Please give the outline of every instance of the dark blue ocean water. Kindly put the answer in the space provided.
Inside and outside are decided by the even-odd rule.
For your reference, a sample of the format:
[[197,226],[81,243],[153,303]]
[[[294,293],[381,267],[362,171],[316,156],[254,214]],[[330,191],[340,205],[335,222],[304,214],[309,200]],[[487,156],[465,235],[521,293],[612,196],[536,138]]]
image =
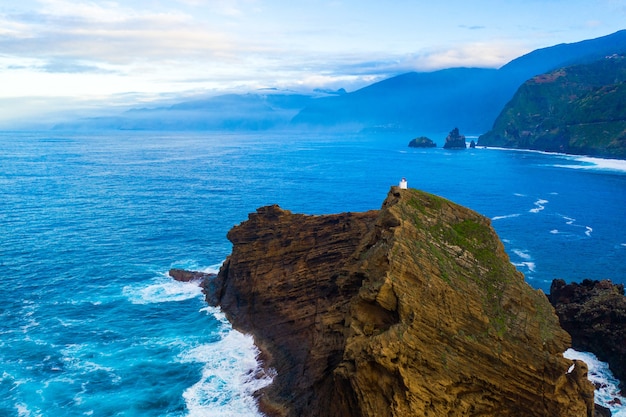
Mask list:
[[626,283],[626,162],[490,149],[456,151],[411,149],[406,146],[411,138],[389,135],[336,136],[312,134],[169,134],[132,132],[83,134],[0,132],[0,261],[2,281],[0,288],[0,416],[257,416],[250,393],[264,382],[251,377],[257,367],[252,339],[232,331],[219,311],[207,307],[197,286],[174,282],[165,275],[171,267],[214,271],[232,250],[225,233],[259,206],[276,203],[295,212],[318,214],[379,208],[390,187],[406,176],[409,186],[432,192],[469,207],[491,218],[510,256],[532,286],[547,291],[553,278],[572,280],[609,278]]

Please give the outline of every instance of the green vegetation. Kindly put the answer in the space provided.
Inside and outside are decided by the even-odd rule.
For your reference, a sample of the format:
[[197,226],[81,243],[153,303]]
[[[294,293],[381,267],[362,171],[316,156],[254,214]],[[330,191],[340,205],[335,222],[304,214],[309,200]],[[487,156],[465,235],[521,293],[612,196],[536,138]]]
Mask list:
[[626,56],[614,55],[592,63],[568,67],[532,78],[521,86],[513,98],[505,107],[495,122],[492,130],[479,138],[478,145],[528,149],[620,158],[626,158]]

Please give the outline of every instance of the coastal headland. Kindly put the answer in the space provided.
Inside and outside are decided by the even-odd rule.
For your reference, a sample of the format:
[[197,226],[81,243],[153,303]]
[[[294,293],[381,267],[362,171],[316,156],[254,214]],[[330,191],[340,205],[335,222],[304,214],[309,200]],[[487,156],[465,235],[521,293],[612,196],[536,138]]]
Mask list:
[[379,211],[314,216],[292,213],[277,206],[261,207],[227,234],[234,248],[217,275],[204,284],[208,303],[221,307],[234,328],[253,335],[265,366],[277,370],[273,384],[257,393],[261,410],[268,416],[517,416],[592,416],[594,412],[594,387],[588,380],[585,362],[568,360],[561,354],[571,345],[570,335],[561,328],[554,309],[543,292],[531,288],[511,263],[488,218],[445,199],[413,189],[391,188]]

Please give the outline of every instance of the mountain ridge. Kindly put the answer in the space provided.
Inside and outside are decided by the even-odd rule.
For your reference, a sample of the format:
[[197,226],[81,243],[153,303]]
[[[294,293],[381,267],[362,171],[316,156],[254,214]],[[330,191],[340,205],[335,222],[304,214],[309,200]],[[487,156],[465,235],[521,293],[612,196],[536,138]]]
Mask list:
[[398,131],[413,134],[424,132],[447,132],[453,126],[471,134],[480,134],[488,131],[506,103],[512,98],[518,87],[531,77],[562,66],[585,62],[610,54],[626,52],[626,29],[599,38],[538,49],[513,60],[498,69],[457,67],[428,72],[410,72],[391,77],[352,92],[341,90],[324,92],[324,97],[319,97],[320,91],[315,95],[266,90],[244,94],[227,94],[165,106],[156,105],[150,109],[134,109],[115,116],[88,118],[56,124],[55,129],[201,130],[246,130],[259,131],[276,129],[311,130],[380,131]]
[[491,130],[479,137],[478,145],[525,149],[616,158],[626,158],[626,87],[626,56],[616,54],[596,61],[560,68],[554,71],[536,76],[525,82],[507,104],[495,121]]

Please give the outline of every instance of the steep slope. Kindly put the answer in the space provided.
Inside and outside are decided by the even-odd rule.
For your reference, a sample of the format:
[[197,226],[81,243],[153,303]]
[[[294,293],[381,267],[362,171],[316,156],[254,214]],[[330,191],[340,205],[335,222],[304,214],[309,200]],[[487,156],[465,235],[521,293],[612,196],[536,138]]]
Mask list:
[[499,69],[455,68],[426,73],[408,73],[379,82],[343,96],[315,100],[294,117],[292,124],[310,127],[344,127],[352,129],[368,129],[440,132],[446,131],[452,126],[457,126],[463,131],[473,133],[485,132],[491,128],[495,119],[520,85],[531,77],[568,65],[593,61],[608,55],[626,52],[626,29],[600,38],[569,44],[562,44],[537,50],[516,59]]
[[626,57],[622,55],[615,55],[590,63],[567,67],[535,77],[523,84],[495,121],[493,129],[479,138],[478,145],[554,151],[576,154],[582,154],[626,158]]
[[592,352],[601,360],[608,363],[614,375],[626,386],[626,298],[623,284],[614,284],[608,280],[599,281],[585,280],[581,283],[574,283],[566,284],[564,280],[558,279],[552,282],[549,298],[556,310],[562,326],[572,337],[572,344],[575,349]]
[[512,265],[487,218],[439,197],[414,190],[393,187],[379,211],[318,216],[295,215],[276,206],[260,208],[228,233],[234,249],[217,276],[207,287],[207,301],[222,308],[235,328],[253,334],[266,364],[278,371],[273,384],[258,394],[261,407],[270,416],[366,417],[415,416],[591,416],[593,411],[593,388],[586,378],[586,364],[568,361],[561,354],[571,343],[544,294],[529,287]]

